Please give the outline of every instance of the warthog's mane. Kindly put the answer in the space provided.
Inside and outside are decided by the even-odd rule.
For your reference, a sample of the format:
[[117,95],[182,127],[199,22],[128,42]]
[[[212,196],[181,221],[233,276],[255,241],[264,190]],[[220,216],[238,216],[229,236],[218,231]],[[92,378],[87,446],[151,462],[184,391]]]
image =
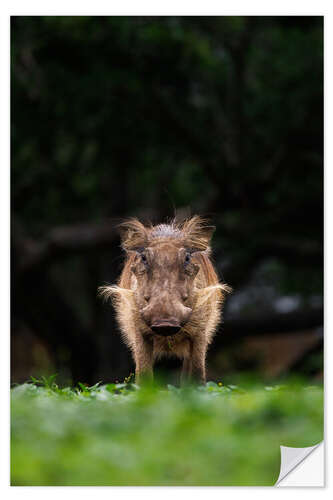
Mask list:
[[208,220],[196,215],[183,221],[178,221],[174,219],[167,223],[159,224],[155,226],[151,224],[145,225],[135,218],[130,219],[121,224],[120,228],[123,235],[122,242],[122,246],[124,250],[135,250],[139,248],[144,248],[154,241],[162,239],[175,240],[181,240],[183,245],[188,248],[199,251],[209,250],[209,242],[212,234],[215,228],[209,224]]
[[150,232],[150,239],[159,238],[168,238],[179,239],[183,237],[183,234],[181,230],[176,226],[172,223],[170,224],[160,224],[156,226],[152,227],[151,231]]

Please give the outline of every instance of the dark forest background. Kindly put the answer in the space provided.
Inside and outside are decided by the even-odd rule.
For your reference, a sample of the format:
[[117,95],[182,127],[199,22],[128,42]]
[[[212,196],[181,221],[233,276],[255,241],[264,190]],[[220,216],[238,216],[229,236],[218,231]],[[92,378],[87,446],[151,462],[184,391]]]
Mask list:
[[323,280],[323,19],[319,17],[11,17],[11,158],[12,316],[11,365],[13,382],[20,382],[32,375],[58,373],[61,380],[88,382],[120,380],[133,370],[131,358],[119,335],[112,308],[97,298],[97,286],[117,280],[123,260],[116,224],[127,215],[158,222],[177,213],[180,217],[197,213],[211,218],[217,229],[213,239],[214,258],[220,277],[233,287],[235,293],[227,299],[224,321],[207,356],[210,378],[248,371],[269,378],[293,372],[320,378],[322,371]]

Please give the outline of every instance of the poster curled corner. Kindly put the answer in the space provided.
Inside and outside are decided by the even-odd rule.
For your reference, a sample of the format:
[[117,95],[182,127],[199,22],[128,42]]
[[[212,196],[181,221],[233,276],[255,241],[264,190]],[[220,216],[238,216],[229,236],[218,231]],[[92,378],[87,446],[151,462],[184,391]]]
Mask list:
[[323,442],[320,442],[313,446],[301,448],[297,448],[284,446],[280,446],[281,459],[280,466],[280,473],[275,486],[279,485],[280,482],[294,469],[307,457]]

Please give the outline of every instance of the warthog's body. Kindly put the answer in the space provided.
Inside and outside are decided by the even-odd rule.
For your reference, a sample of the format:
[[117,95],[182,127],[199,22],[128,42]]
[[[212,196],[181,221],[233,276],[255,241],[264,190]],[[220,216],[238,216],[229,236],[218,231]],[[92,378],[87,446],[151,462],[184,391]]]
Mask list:
[[193,374],[201,381],[205,381],[205,362],[207,347],[211,341],[221,316],[221,309],[225,293],[230,290],[227,285],[220,284],[209,256],[210,252],[209,242],[214,228],[207,226],[201,217],[195,216],[180,224],[174,223],[146,227],[134,218],[123,225],[124,233],[122,245],[128,255],[118,285],[102,287],[100,292],[105,298],[113,296],[119,324],[125,341],[132,351],[136,366],[136,379],[145,374],[152,374],[154,360],[162,356],[175,356],[183,359],[182,379],[186,379]]

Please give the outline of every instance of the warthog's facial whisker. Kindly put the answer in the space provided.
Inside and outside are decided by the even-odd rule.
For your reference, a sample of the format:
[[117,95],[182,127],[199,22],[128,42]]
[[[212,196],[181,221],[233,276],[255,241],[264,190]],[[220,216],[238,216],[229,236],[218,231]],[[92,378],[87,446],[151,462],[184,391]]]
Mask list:
[[113,298],[115,298],[121,296],[127,299],[134,296],[133,295],[133,290],[119,287],[120,286],[114,285],[105,285],[107,286],[102,286],[98,288],[98,295],[102,297],[105,302]]
[[215,292],[220,291],[227,293],[231,293],[233,289],[229,286],[225,284],[219,284],[221,283],[212,285],[199,289],[197,289],[197,304],[196,302],[197,307],[199,307],[203,305]]

